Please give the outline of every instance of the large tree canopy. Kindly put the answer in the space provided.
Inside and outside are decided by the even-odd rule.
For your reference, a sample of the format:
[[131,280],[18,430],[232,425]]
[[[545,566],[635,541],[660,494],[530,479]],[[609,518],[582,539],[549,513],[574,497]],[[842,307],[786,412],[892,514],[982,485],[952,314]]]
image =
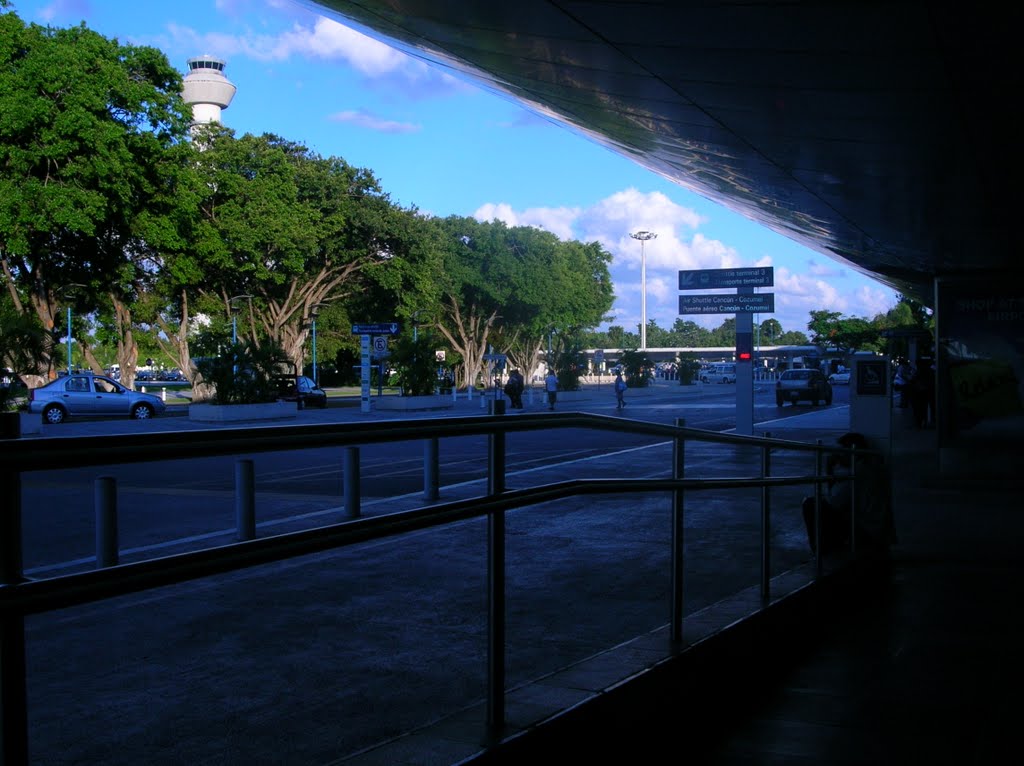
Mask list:
[[15,13],[0,13],[0,255],[11,299],[19,312],[34,312],[47,330],[53,330],[61,301],[66,301],[69,285],[86,285],[98,275],[122,273],[124,250],[96,245],[96,240],[124,240],[152,211],[152,204],[166,189],[164,152],[187,135],[190,112],[180,97],[181,76],[157,49],[119,44],[83,27],[53,29],[24,23]]
[[484,222],[455,216],[437,222],[445,239],[445,258],[441,281],[441,313],[437,327],[463,360],[458,385],[473,383],[483,366],[483,355],[491,348],[510,355],[512,364],[528,372],[535,367],[543,341],[555,330],[568,334],[598,325],[612,303],[611,281],[608,272],[609,255],[597,243],[563,242],[549,232],[531,227],[510,227],[499,221]]

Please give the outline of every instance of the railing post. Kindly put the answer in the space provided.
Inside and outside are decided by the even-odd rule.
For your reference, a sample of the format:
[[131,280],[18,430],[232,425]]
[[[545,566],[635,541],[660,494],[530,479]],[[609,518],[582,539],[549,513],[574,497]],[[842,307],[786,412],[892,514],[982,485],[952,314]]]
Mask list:
[[[771,546],[770,489],[767,484],[763,484],[761,490],[762,544],[762,558],[761,593],[762,601],[766,603],[770,598],[771,560]],[[771,446],[765,443],[761,448],[761,478],[766,479],[770,477],[771,469]],[[763,436],[767,439],[771,438],[770,432],[766,432]]]
[[823,572],[822,541],[822,526],[821,522],[822,498],[821,482],[817,479],[822,475],[822,439],[817,439],[816,444],[819,449],[815,449],[815,466],[814,470],[815,480],[814,507],[814,537],[815,567],[816,577],[820,578]]
[[21,486],[21,473],[6,471],[0,473],[0,525],[0,585],[13,585],[23,581],[23,556]]
[[345,512],[348,518],[353,519],[357,518],[361,515],[360,502],[360,453],[358,447],[344,447],[343,487]]
[[439,500],[439,440],[436,436],[424,441],[424,500],[430,502]]
[[851,554],[856,554],[856,538],[858,490],[856,471],[856,444],[850,446],[849,458],[850,474],[849,478],[850,486],[850,550]]
[[241,459],[236,462],[235,469],[235,500],[236,534],[237,540],[242,541],[254,539],[256,535],[255,512],[255,493],[254,464],[251,459]]
[[[505,511],[493,511],[488,516],[487,522],[488,552],[488,645],[487,668],[487,704],[485,744],[491,744],[498,740],[504,727],[505,709],[504,689],[505,683],[506,577],[505,568]],[[497,430],[488,435],[488,495],[496,495],[505,492],[505,430]]]
[[94,485],[94,502],[96,522],[95,532],[96,556],[97,568],[117,566],[119,558],[118,528],[117,513],[117,495],[116,478],[108,476],[96,478]]
[[[683,592],[684,572],[684,491],[677,489],[673,491],[671,543],[671,605],[670,618],[672,643],[681,644],[683,637],[683,616],[684,596]],[[673,441],[672,479],[681,481],[685,476],[685,438],[678,434]],[[679,428],[685,427],[685,418],[676,418],[675,425]]]
[[[0,619],[0,740],[0,762],[6,766],[26,766],[28,761],[27,675],[25,648],[24,616],[20,613],[5,613]],[[0,579],[0,585],[15,586],[24,580],[23,569],[21,487],[21,474],[17,472],[1,472],[0,477]]]

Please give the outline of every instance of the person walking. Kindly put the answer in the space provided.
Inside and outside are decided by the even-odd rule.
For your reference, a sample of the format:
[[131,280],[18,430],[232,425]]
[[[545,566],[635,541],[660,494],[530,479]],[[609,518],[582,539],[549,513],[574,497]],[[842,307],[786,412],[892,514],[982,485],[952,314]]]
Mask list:
[[510,372],[509,377],[504,389],[510,400],[510,407],[513,409],[523,409],[522,394],[525,387],[524,379],[518,369],[514,369]]
[[624,393],[627,388],[627,384],[624,380],[621,371],[617,373],[614,383],[614,390],[616,395],[617,409],[621,409],[625,406]]
[[549,405],[549,410],[554,411],[557,397],[558,383],[554,370],[549,370],[545,380],[545,389]]

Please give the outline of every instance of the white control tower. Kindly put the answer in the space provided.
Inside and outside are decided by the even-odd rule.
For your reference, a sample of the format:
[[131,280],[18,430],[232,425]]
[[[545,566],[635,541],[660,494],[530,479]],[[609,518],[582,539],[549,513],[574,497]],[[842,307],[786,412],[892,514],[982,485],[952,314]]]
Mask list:
[[193,118],[193,126],[200,124],[221,121],[221,111],[229,106],[237,89],[223,74],[226,61],[209,55],[204,55],[188,59],[189,72],[183,79],[183,99],[192,106]]

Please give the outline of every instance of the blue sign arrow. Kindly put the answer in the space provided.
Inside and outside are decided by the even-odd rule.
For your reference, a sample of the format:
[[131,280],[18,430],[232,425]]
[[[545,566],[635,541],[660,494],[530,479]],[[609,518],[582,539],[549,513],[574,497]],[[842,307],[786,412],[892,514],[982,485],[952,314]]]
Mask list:
[[353,324],[351,329],[352,334],[363,335],[397,335],[400,330],[400,324],[396,322],[385,323]]

